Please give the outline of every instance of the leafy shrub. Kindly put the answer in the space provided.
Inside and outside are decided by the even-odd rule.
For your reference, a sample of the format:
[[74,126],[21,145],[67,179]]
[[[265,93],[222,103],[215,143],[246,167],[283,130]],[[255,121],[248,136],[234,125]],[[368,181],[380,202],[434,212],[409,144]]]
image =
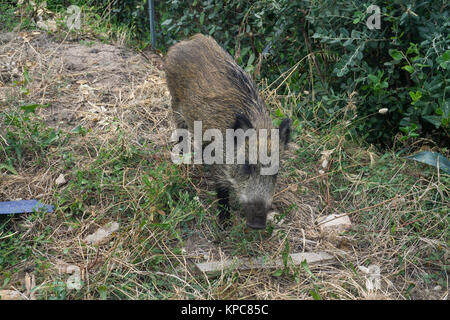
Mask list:
[[333,67],[331,83],[335,89],[342,91],[359,91],[358,112],[361,116],[376,114],[379,109],[388,108],[389,112],[387,116],[368,117],[359,127],[361,132],[367,131],[366,135],[370,140],[387,141],[399,130],[405,133],[404,139],[440,129],[442,135],[448,136],[450,104],[445,92],[448,88],[448,77],[450,58],[448,29],[450,25],[448,11],[442,10],[446,3],[438,1],[424,1],[412,4],[408,1],[386,1],[380,4],[382,18],[380,30],[369,30],[365,23],[369,15],[365,9],[371,4],[368,0],[354,4],[339,0],[333,7],[330,1],[322,1],[322,6],[317,6],[312,9],[307,18],[314,27],[313,37],[340,57]]

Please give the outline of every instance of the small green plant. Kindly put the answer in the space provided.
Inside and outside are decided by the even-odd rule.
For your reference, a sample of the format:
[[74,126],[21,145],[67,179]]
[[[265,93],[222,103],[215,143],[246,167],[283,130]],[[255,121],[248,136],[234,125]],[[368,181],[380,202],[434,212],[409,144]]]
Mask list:
[[290,255],[290,247],[288,239],[286,238],[284,242],[284,248],[281,254],[283,266],[283,268],[277,269],[272,275],[276,277],[283,276],[290,276],[298,283],[300,280],[300,273],[299,268],[294,265],[292,258]]
[[[382,96],[382,95],[385,91],[384,89],[388,88],[388,82],[383,79],[384,72],[382,71],[378,71],[377,75],[369,74],[368,76],[370,89],[373,90],[374,95],[378,96]],[[363,86],[362,89],[365,90],[367,89],[367,86]]]
[[6,133],[5,136],[6,143],[0,145],[0,149],[7,155],[5,164],[13,168],[16,164],[21,165],[25,157],[34,157],[43,154],[49,147],[63,141],[61,138],[62,135],[60,131],[48,127],[37,117],[34,114],[35,109],[44,106],[37,104],[26,105],[21,106],[22,112],[3,113],[0,117],[0,121],[3,122]]
[[417,131],[418,128],[416,124],[414,123],[411,124],[405,127],[400,127],[400,129],[405,135],[400,138],[401,141],[405,141],[411,138],[416,138],[420,135],[419,134]]
[[14,13],[14,11],[18,9],[17,8],[14,3],[12,3],[9,1],[2,1],[0,4],[0,12],[2,13],[0,16],[0,30],[12,30],[19,22],[17,18]]
[[14,81],[14,85],[18,87],[20,87],[20,93],[24,95],[29,95],[30,91],[29,93],[28,85],[31,81],[31,79],[29,75],[28,70],[26,67],[23,67],[23,76],[22,74],[23,80],[19,81],[19,80]]

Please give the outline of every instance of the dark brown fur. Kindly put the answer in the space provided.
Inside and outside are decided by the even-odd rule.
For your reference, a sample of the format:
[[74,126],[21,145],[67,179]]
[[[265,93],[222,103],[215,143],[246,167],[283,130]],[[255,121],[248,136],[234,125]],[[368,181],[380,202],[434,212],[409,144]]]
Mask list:
[[[164,66],[166,74],[168,87],[172,97],[172,107],[178,128],[188,128],[192,133],[195,121],[202,121],[203,131],[210,129],[219,129],[225,138],[225,129],[266,129],[270,130],[274,128],[267,109],[250,77],[236,63],[229,54],[222,49],[212,37],[197,34],[188,40],[182,41],[172,46],[169,50],[164,60]],[[252,180],[245,167],[225,165],[216,165],[215,176],[219,201],[225,208],[222,218],[228,216],[228,199],[230,191],[235,191],[242,201],[249,225],[258,228],[264,227],[267,212],[270,208],[276,177],[260,176],[257,170],[251,170],[254,176]],[[284,121],[280,129],[280,139],[286,143],[289,132],[289,121]],[[258,222],[252,223],[253,219]]]

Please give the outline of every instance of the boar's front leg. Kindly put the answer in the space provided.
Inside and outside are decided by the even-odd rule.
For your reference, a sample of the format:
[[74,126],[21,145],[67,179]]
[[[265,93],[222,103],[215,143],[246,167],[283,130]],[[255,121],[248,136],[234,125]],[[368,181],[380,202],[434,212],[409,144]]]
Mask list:
[[230,216],[229,194],[229,190],[227,187],[221,186],[217,186],[219,187],[216,187],[219,206],[219,211],[220,209],[219,216],[219,223],[223,225],[229,218]]

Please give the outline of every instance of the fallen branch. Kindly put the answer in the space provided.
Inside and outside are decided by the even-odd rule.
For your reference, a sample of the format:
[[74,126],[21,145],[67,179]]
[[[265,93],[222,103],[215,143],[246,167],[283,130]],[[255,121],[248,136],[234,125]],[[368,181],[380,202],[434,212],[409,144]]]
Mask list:
[[[196,263],[195,265],[200,272],[211,276],[221,272],[228,268],[234,268],[238,270],[267,269],[276,269],[284,266],[282,259],[271,260],[267,260],[263,257],[257,257],[259,258],[243,259],[239,259],[216,261],[201,263]],[[312,251],[307,253],[295,253],[288,255],[291,257],[293,265],[300,265],[305,259],[308,265],[318,265],[329,264],[334,261],[334,257],[328,253],[322,252],[313,253]]]

